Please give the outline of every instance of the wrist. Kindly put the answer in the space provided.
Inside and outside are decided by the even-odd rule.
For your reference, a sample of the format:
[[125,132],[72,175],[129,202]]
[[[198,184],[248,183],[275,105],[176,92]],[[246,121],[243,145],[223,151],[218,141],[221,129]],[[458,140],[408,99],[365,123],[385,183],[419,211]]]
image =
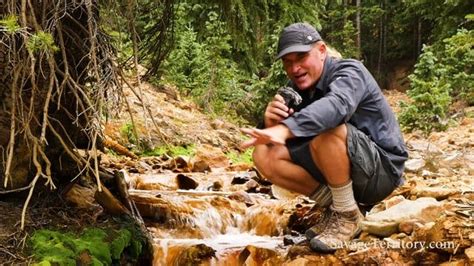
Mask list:
[[276,128],[277,126],[279,133],[280,131],[281,136],[286,140],[287,139],[293,138],[294,136],[288,127],[284,124],[281,123],[275,126]]

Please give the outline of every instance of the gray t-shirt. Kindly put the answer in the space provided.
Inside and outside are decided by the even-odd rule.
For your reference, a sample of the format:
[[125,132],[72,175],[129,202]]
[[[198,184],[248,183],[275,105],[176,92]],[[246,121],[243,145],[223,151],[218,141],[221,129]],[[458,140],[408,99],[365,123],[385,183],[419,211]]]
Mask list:
[[290,130],[295,137],[306,137],[315,136],[326,130],[334,128],[344,123],[349,123],[367,135],[374,141],[380,154],[382,162],[390,169],[393,174],[399,177],[403,174],[404,164],[408,156],[404,141],[397,121],[394,114],[383,95],[376,81],[362,63],[356,60],[348,59],[335,59],[327,56],[321,77],[314,87],[306,90],[299,90],[295,85],[289,84],[303,97],[303,102],[296,109],[293,115],[282,121]]

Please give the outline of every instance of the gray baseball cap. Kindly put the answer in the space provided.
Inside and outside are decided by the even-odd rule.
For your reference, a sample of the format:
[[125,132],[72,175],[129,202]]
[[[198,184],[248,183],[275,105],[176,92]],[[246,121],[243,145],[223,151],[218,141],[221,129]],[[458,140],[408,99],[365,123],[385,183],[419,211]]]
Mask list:
[[296,52],[306,52],[310,51],[312,47],[311,44],[312,44],[323,39],[314,27],[307,23],[294,23],[284,28],[279,38],[278,46],[277,53],[278,51],[277,59],[278,59],[289,53]]

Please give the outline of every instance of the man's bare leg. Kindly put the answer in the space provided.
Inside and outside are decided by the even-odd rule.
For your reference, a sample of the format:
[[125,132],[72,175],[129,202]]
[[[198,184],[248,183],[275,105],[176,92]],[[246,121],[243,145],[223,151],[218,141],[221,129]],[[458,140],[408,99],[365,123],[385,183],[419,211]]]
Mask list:
[[253,155],[254,162],[258,170],[274,184],[295,192],[310,196],[315,191],[319,184],[304,168],[292,162],[287,148],[283,145],[256,145]]
[[338,213],[331,216],[324,231],[319,235],[315,236],[310,242],[311,248],[317,251],[325,252],[329,252],[333,251],[345,241],[349,241],[360,232],[360,221],[364,218],[359,210],[353,194],[352,181],[350,178],[350,162],[347,145],[347,129],[346,125],[341,125],[331,130],[327,131],[313,139],[311,143],[311,153],[313,160],[326,179],[333,197],[333,201],[331,208],[333,212]]
[[344,186],[350,182],[350,160],[348,156],[347,145],[347,129],[345,125],[342,125],[327,131],[314,138],[311,142],[311,154],[314,162],[325,178],[328,184],[332,187]]

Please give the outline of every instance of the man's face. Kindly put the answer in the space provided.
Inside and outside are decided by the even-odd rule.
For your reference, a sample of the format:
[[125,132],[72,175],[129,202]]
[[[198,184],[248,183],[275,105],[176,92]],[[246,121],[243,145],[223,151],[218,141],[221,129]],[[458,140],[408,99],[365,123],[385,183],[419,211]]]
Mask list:
[[324,43],[318,41],[309,52],[298,52],[290,53],[282,57],[283,65],[286,72],[288,76],[299,89],[304,90],[309,88],[317,82],[321,76],[323,70],[324,62],[326,55],[326,47]]

